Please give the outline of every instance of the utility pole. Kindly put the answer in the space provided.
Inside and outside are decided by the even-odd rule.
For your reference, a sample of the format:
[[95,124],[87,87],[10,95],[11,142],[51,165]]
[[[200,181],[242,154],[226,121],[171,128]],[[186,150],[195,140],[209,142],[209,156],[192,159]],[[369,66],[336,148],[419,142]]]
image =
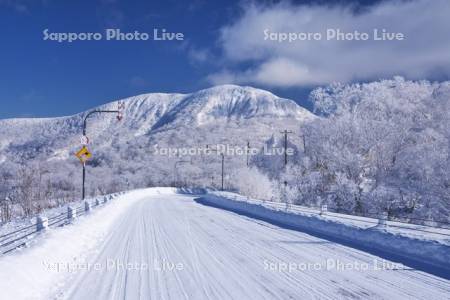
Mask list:
[[[224,189],[224,157],[225,157],[223,152],[220,152],[221,158],[221,191],[225,190]],[[211,149],[211,151],[215,152],[219,152],[218,149]],[[207,150],[209,147],[209,145],[206,145]]]
[[[87,130],[87,122],[88,118],[92,116],[93,114],[112,113],[116,113],[119,122],[122,118],[122,111],[124,108],[124,104],[123,102],[119,102],[118,106],[118,110],[94,110],[89,112],[85,117],[83,121],[83,138],[87,141],[88,141],[86,132]],[[82,171],[82,200],[86,199],[85,198],[85,188],[86,168],[86,161],[84,161],[82,165],[83,166]]]
[[250,145],[250,141],[247,141],[246,157],[246,164],[248,168],[249,166],[249,157]]
[[287,165],[287,150],[288,138],[288,134],[294,133],[291,131],[289,131],[285,129],[285,130],[280,132],[283,134],[284,134],[284,167],[288,166]]
[[301,134],[303,145],[303,153],[306,153],[306,138],[304,133]]
[[221,154],[222,161],[222,165],[221,180],[221,191],[225,190],[224,189],[224,155],[223,153],[219,153]]

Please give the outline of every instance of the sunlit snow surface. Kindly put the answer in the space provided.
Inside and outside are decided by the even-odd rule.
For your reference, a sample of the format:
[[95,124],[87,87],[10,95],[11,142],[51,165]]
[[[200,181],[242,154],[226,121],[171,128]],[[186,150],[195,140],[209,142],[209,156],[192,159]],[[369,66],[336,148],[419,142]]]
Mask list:
[[[82,218],[72,225],[46,233],[31,248],[0,258],[0,289],[5,299],[232,299],[347,299],[446,299],[450,293],[450,282],[432,275],[393,264],[395,269],[374,269],[374,262],[393,263],[364,252],[300,232],[281,228],[268,223],[197,203],[192,195],[175,194],[173,189],[164,188],[135,191],[122,196],[90,215]],[[63,264],[76,262],[81,266],[98,266],[87,271],[76,267],[66,269]],[[349,265],[341,268],[326,268],[327,260]],[[60,270],[49,270],[45,263],[60,263]],[[369,265],[369,270],[355,270],[356,265]],[[291,269],[285,269],[286,264],[290,264]]]

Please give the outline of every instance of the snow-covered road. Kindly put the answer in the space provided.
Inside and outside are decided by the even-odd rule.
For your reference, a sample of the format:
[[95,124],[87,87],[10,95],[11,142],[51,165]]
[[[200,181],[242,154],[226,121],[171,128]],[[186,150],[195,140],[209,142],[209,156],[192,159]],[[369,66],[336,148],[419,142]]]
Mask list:
[[[88,261],[89,270],[78,272],[67,286],[61,288],[57,298],[70,299],[348,299],[450,299],[450,281],[415,270],[409,270],[366,253],[299,232],[280,228],[264,222],[248,218],[226,211],[202,205],[194,201],[193,195],[162,194],[147,197],[130,206],[119,222]],[[378,260],[378,267],[374,266],[374,260]],[[386,268],[382,270],[382,262]]]

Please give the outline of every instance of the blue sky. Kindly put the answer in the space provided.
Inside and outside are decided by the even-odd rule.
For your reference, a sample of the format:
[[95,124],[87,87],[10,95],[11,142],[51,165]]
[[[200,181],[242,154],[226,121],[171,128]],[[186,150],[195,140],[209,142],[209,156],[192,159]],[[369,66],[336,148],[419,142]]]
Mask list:
[[[399,75],[414,79],[447,80],[450,68],[443,53],[448,45],[431,35],[448,34],[445,14],[449,6],[442,2],[431,10],[431,14],[423,19],[425,30],[414,30],[416,37],[408,39],[407,43],[364,44],[353,42],[322,44],[310,42],[290,44],[262,41],[263,28],[283,28],[290,31],[314,30],[327,19],[331,23],[322,25],[362,29],[380,26],[395,30],[408,31],[409,20],[390,21],[390,17],[421,9],[421,0],[413,5],[399,3],[391,5],[370,1],[330,1],[313,1],[279,2],[266,1],[262,5],[247,1],[134,1],[114,0],[84,1],[28,0],[0,0],[0,105],[0,118],[61,116],[76,113],[110,101],[146,92],[190,92],[217,84],[232,83],[260,87],[305,104],[304,100],[312,87],[336,81],[347,82],[371,80]],[[43,40],[43,31],[46,27],[51,32],[104,32],[104,28],[118,28],[125,32],[131,31],[150,32],[155,28],[184,33],[185,41],[80,41],[61,43]],[[372,55],[385,55],[374,65],[362,66]],[[414,62],[431,51],[434,59]],[[386,18],[377,18],[376,8],[387,13]],[[428,38],[427,47],[422,47],[423,36]],[[442,32],[435,33],[433,26],[439,27]],[[351,56],[352,51],[357,51],[361,56]],[[350,63],[359,57],[361,62]],[[297,23],[311,17],[311,21]],[[405,57],[395,64],[397,57]],[[432,15],[444,11],[442,16]],[[362,15],[367,14],[366,18],[358,18]],[[409,50],[413,45],[416,50]],[[304,51],[312,47],[312,51]]]

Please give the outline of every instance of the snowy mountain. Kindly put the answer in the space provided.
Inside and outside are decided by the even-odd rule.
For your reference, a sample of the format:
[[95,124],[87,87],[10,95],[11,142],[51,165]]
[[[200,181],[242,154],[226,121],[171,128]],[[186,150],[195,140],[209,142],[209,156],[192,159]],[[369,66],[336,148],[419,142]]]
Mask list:
[[[119,122],[114,114],[93,114],[87,123],[88,147],[93,155],[87,164],[86,191],[88,195],[103,194],[140,187],[178,185],[206,187],[222,187],[222,157],[216,152],[205,153],[205,149],[216,149],[220,146],[228,147],[223,158],[224,188],[262,193],[257,198],[289,199],[293,203],[316,206],[324,202],[336,211],[362,214],[385,211],[402,219],[431,220],[448,223],[450,175],[449,171],[450,111],[449,83],[412,82],[399,77],[365,84],[335,85],[315,89],[310,96],[316,110],[324,117],[317,117],[291,100],[280,98],[266,91],[231,85],[219,86],[189,94],[146,94],[124,99],[125,107],[123,120]],[[40,199],[56,200],[56,204],[80,198],[82,167],[75,154],[80,148],[83,119],[90,112],[84,112],[73,116],[43,119],[20,119],[0,120],[0,197],[11,199],[23,206],[22,211],[37,211],[48,203]],[[284,155],[284,130],[290,131],[287,146],[295,152],[287,158],[286,166]],[[93,109],[115,110],[119,106],[116,101]],[[252,151],[244,150],[249,142]]]
[[[190,94],[166,94],[156,93],[140,95],[121,100],[125,103],[124,118],[120,123],[113,114],[96,114],[89,118],[87,125],[87,134],[90,140],[89,148],[93,153],[93,158],[89,165],[100,173],[109,172],[113,169],[127,169],[120,173],[128,182],[133,180],[131,175],[142,170],[168,174],[172,172],[176,158],[165,157],[154,153],[155,146],[173,148],[202,147],[219,143],[235,146],[245,146],[248,140],[252,147],[261,147],[265,141],[276,136],[282,137],[280,131],[286,129],[298,132],[300,125],[315,118],[314,115],[291,100],[280,98],[266,91],[249,87],[230,85],[224,85],[203,90]],[[65,177],[55,165],[63,165],[65,169],[75,171],[79,163],[73,154],[81,147],[80,143],[83,119],[88,112],[84,112],[72,116],[55,118],[37,119],[14,119],[0,120],[0,162],[22,164],[25,160],[28,166],[33,161],[49,168],[53,165],[61,177]],[[117,110],[118,100],[93,109]],[[245,158],[229,159],[243,162]],[[211,164],[217,163],[216,159],[211,158]]]

